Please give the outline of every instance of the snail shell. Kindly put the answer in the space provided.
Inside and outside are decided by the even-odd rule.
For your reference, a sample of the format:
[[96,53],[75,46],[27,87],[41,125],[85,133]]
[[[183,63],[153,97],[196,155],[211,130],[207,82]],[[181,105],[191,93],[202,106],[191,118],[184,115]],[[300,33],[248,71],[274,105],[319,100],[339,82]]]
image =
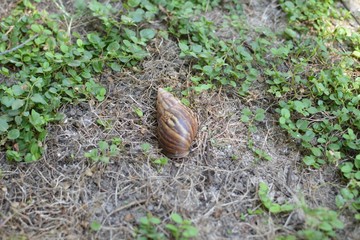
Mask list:
[[191,144],[195,137],[198,129],[198,122],[194,113],[187,107],[180,102],[180,100],[175,97],[170,93],[159,87],[157,98],[157,109],[158,131],[158,137],[159,145],[165,155],[171,158],[181,158],[187,156],[189,153]]

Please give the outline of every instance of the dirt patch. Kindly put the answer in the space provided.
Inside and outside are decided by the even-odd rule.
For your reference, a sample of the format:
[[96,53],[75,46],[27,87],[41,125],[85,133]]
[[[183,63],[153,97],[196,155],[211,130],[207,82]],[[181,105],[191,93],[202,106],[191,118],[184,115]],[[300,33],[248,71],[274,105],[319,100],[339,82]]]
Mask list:
[[[0,153],[2,174],[0,186],[0,204],[1,212],[0,232],[4,239],[23,236],[28,239],[131,239],[139,218],[149,213],[167,221],[170,214],[176,212],[192,220],[200,233],[199,239],[272,239],[280,233],[292,233],[301,227],[304,221],[302,211],[296,210],[287,216],[266,214],[258,215],[248,213],[262,208],[257,193],[259,182],[266,182],[270,188],[270,196],[278,203],[299,203],[303,196],[312,207],[323,206],[334,208],[334,198],[341,183],[336,175],[336,168],[331,166],[316,170],[306,169],[301,162],[301,154],[296,142],[291,142],[277,125],[277,116],[272,106],[272,99],[266,94],[264,84],[259,82],[246,99],[239,96],[234,89],[227,88],[190,95],[191,108],[198,114],[200,122],[199,133],[188,158],[171,162],[160,169],[152,164],[152,160],[162,157],[156,139],[156,124],[155,101],[158,87],[172,87],[177,96],[190,85],[191,72],[189,62],[178,57],[180,51],[175,41],[157,38],[147,47],[151,54],[139,67],[116,74],[106,70],[97,80],[107,87],[107,98],[101,103],[92,101],[63,106],[59,111],[65,115],[64,122],[47,127],[49,134],[46,141],[46,151],[42,160],[32,164],[13,164],[6,161],[4,153]],[[275,2],[251,1],[243,4],[249,26],[275,28],[285,26]],[[84,153],[96,147],[100,140],[109,141],[115,137],[122,138],[121,153],[107,164],[95,164],[84,158]],[[251,133],[246,125],[240,121],[243,107],[267,109],[265,120],[255,124],[257,130]],[[260,160],[247,145],[251,139],[255,147],[265,152],[271,157],[271,161]],[[360,230],[350,223],[342,233],[342,237],[355,238]],[[97,233],[91,231],[89,225],[96,220],[103,226]],[[151,147],[145,154],[140,147],[142,143],[150,143]],[[140,118],[134,112],[135,107],[140,108],[145,115]],[[218,19],[222,15],[216,12],[210,14]],[[99,124],[99,120],[106,122],[106,126]]]

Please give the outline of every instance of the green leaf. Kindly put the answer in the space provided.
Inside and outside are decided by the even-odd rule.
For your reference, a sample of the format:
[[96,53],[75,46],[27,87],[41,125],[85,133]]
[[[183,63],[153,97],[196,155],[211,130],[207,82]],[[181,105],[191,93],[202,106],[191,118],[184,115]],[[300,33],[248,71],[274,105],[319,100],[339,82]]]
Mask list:
[[331,231],[332,230],[332,226],[327,222],[324,221],[320,223],[319,228],[325,231]]
[[20,135],[20,131],[17,129],[13,129],[9,131],[8,134],[8,139],[13,140],[17,139]]
[[31,28],[34,32],[39,33],[41,32],[42,28],[40,25],[36,24],[32,24],[31,27]]
[[346,163],[341,167],[341,171],[344,173],[350,173],[353,169],[353,164],[351,163]]
[[255,119],[257,121],[263,121],[265,118],[265,110],[260,108],[256,109],[254,120]]
[[340,194],[336,196],[335,201],[337,207],[340,208],[341,208],[345,205],[346,201]]
[[68,53],[69,49],[69,47],[63,44],[60,45],[60,50],[64,53]]
[[320,157],[322,154],[322,152],[320,148],[312,147],[311,150],[314,155],[315,156]]
[[355,163],[354,161],[356,167],[359,169],[360,169],[360,154],[358,154],[355,159]]
[[157,225],[161,223],[161,220],[159,218],[155,217],[151,217],[149,220],[151,223]]
[[190,106],[190,101],[186,98],[182,98],[181,101],[184,105],[189,106]]
[[174,235],[175,232],[176,234],[179,232],[179,228],[176,226],[172,224],[167,224],[165,225],[167,229],[171,231]]
[[40,126],[44,124],[45,124],[44,118],[37,112],[33,109],[32,108],[31,115],[30,114],[29,119],[30,123],[34,125],[35,126]]
[[308,128],[309,122],[306,120],[298,119],[300,120],[297,120],[296,125],[297,129],[298,127],[299,129],[304,131]]
[[339,144],[335,143],[331,143],[333,144],[329,144],[328,147],[330,149],[334,151],[336,151],[340,149],[341,147],[339,142]]
[[109,52],[113,52],[113,53],[117,51],[118,49],[119,51],[120,46],[118,42],[115,41],[115,42],[110,43],[107,48],[108,53]]
[[69,65],[67,66],[73,67],[77,67],[81,65],[81,61],[77,60],[73,60],[67,64]]
[[341,195],[347,200],[350,200],[354,198],[354,194],[347,188],[342,188],[340,191]]
[[95,220],[91,222],[90,226],[91,230],[95,231],[99,231],[101,228],[101,223],[96,220]]
[[134,23],[138,23],[142,21],[143,21],[145,13],[144,9],[138,8],[134,11],[130,11],[128,15],[129,19],[123,18],[123,17],[122,15],[122,20],[126,20],[124,21],[127,22],[131,23],[131,21],[136,22]]
[[197,236],[198,234],[198,229],[192,226],[188,226],[184,232],[183,231],[183,236],[186,238],[193,238]]
[[199,93],[203,91],[205,91],[212,88],[213,86],[213,84],[200,84],[199,86],[195,86],[194,89],[195,91]]
[[127,2],[129,6],[135,8],[136,7],[140,4],[141,0],[128,0],[128,2]]
[[150,39],[154,38],[154,37],[156,33],[153,29],[142,29],[140,32],[140,34],[141,38]]
[[102,152],[103,152],[109,148],[109,144],[105,141],[100,141],[98,144],[99,147]]
[[250,117],[252,114],[252,112],[249,107],[245,107],[242,111],[242,115]]
[[293,39],[296,39],[297,38],[297,34],[294,30],[290,28],[286,28],[284,32],[287,36]]
[[13,85],[11,89],[12,89],[14,96],[19,96],[23,94],[24,92],[23,88],[19,85]]
[[176,213],[172,213],[174,214],[171,214],[170,218],[175,222],[179,224],[181,224],[183,221],[182,217],[178,214]]
[[6,153],[6,155],[7,159],[12,160],[14,160],[20,162],[22,159],[20,153],[16,151],[11,150],[7,150]]
[[110,156],[115,156],[119,154],[119,150],[117,146],[118,145],[112,144],[110,147]]
[[110,162],[110,158],[107,156],[101,156],[100,155],[99,160],[104,163],[109,163]]
[[7,129],[9,128],[9,126],[6,120],[2,118],[0,118],[0,132],[4,132],[8,130]]
[[242,114],[241,117],[241,121],[245,123],[250,122],[250,118],[246,115]]
[[282,110],[281,108],[281,115],[285,118],[287,119],[290,118],[290,111],[287,109],[283,108]]
[[168,163],[168,159],[166,157],[162,157],[162,158],[155,159],[153,162],[154,164],[165,165]]
[[141,118],[142,116],[143,118],[143,113],[141,109],[137,107],[134,107],[133,110],[137,115],[137,116]]
[[291,204],[283,204],[285,205],[281,205],[281,212],[288,212],[294,210],[295,206]]
[[45,105],[47,104],[47,103],[43,97],[43,96],[37,93],[35,93],[31,98],[32,101],[36,103],[41,103]]
[[336,218],[331,221],[331,225],[335,228],[339,229],[343,229],[344,227],[344,223],[340,220]]
[[192,51],[196,53],[200,53],[202,50],[202,46],[197,44],[195,44],[191,46]]
[[360,180],[360,171],[357,171],[354,176],[357,180]]
[[353,56],[360,59],[360,51],[353,51],[352,54]]
[[7,107],[10,107],[15,100],[15,98],[7,96],[3,96],[1,100],[1,103]]
[[185,52],[189,50],[189,48],[187,44],[185,43],[187,42],[179,42],[179,47],[181,50],[181,51]]
[[279,204],[273,204],[275,203],[271,204],[270,208],[269,209],[270,212],[275,213],[279,213],[281,210],[281,208]]
[[313,140],[315,137],[315,133],[311,130],[307,130],[303,136],[301,137],[303,141],[309,142]]
[[303,159],[304,163],[309,166],[313,166],[315,163],[315,157],[313,156],[305,156]]
[[142,145],[141,143],[141,148],[143,152],[148,152],[150,149],[151,145],[148,143],[143,143]]
[[99,60],[92,62],[92,64],[94,71],[98,73],[102,72],[103,66],[103,62]]
[[122,68],[121,67],[118,63],[114,62],[113,61],[110,65],[110,66],[113,71],[120,72]]
[[284,117],[280,117],[279,120],[280,125],[281,124],[285,124],[286,123],[286,119]]
[[267,184],[263,182],[260,182],[259,185],[259,194],[264,194],[266,195],[268,191],[269,188]]
[[14,99],[16,100],[12,102],[12,110],[16,110],[22,107],[25,103],[25,101],[20,99]]
[[83,42],[82,39],[77,39],[76,42],[79,47],[82,47],[83,46]]

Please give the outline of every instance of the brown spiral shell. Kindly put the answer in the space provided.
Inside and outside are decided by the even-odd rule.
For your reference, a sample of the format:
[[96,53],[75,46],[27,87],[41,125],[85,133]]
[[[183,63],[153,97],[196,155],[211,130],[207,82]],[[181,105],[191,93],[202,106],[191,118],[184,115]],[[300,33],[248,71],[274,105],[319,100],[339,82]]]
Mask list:
[[194,113],[187,107],[180,102],[180,100],[175,97],[170,93],[159,87],[157,98],[157,110],[158,132],[158,137],[159,145],[165,155],[171,158],[181,158],[187,156],[192,142],[197,134],[198,126],[198,122]]

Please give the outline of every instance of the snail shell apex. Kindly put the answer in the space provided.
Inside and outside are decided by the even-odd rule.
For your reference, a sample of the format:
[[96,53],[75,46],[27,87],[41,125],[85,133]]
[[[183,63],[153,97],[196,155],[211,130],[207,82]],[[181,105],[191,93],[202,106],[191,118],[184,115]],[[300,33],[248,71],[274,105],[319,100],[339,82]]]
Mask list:
[[192,110],[181,103],[180,100],[175,97],[170,93],[159,87],[157,98],[157,110],[158,132],[158,137],[159,145],[165,155],[171,158],[181,158],[187,156],[189,153],[191,145],[197,133],[198,127],[198,122],[196,117]]

